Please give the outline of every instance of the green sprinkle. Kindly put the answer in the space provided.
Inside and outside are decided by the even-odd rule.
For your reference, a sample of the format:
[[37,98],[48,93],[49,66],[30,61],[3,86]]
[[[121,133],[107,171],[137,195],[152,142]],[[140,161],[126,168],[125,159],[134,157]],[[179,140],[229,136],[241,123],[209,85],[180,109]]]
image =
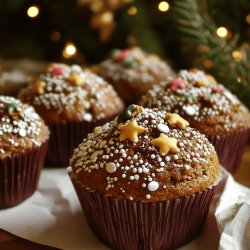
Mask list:
[[120,50],[118,49],[113,49],[111,52],[111,56],[112,58],[116,58],[120,52]]
[[17,104],[13,102],[14,103],[9,103],[7,104],[7,108],[9,113],[13,113],[13,112],[17,111],[18,105]]
[[193,94],[191,93],[186,93],[185,95],[188,99],[192,99],[193,98]]
[[131,117],[134,107],[133,103],[132,105],[130,105],[121,113],[120,114],[118,117],[117,122],[120,123],[124,123],[129,120],[131,119]]
[[125,67],[130,68],[134,66],[134,61],[127,59],[126,59],[123,64]]

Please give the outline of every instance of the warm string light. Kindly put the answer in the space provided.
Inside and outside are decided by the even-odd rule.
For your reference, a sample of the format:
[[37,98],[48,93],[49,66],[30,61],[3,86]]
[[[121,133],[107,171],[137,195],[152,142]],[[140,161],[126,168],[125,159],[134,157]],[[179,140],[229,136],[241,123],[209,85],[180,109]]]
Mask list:
[[136,14],[138,10],[137,9],[135,6],[132,6],[127,9],[127,13],[132,16]]
[[161,1],[158,5],[158,7],[159,11],[164,12],[168,11],[170,6],[169,6],[168,2],[164,1]]
[[216,32],[217,34],[220,38],[224,38],[227,37],[228,33],[228,30],[224,27],[219,27]]
[[241,52],[236,50],[237,51],[233,51],[232,54],[232,55],[236,61],[240,61],[241,60],[243,56]]
[[250,14],[248,14],[245,19],[245,20],[249,25],[250,23]]
[[203,61],[203,66],[208,69],[210,69],[213,65],[212,61],[208,59],[207,59]]
[[237,77],[237,81],[238,83],[242,83],[242,78],[241,77]]
[[77,52],[77,49],[74,43],[72,42],[67,42],[65,46],[62,53],[63,57],[67,59],[71,58],[75,56]]
[[38,16],[40,11],[38,7],[36,6],[31,6],[27,9],[27,13],[28,17],[33,18],[34,18]]
[[[90,24],[91,28],[98,30],[100,39],[102,41],[107,41],[111,36],[117,25],[116,26],[116,21],[114,17],[116,12],[124,6],[134,1],[132,0],[82,0],[78,0],[79,5],[84,6],[88,6],[92,13],[90,20]],[[128,10],[127,9],[129,15],[135,15],[137,11],[137,7],[133,7]]]
[[60,32],[56,31],[52,31],[54,32],[51,32],[50,37],[51,41],[56,42],[57,42],[61,39],[61,35]]

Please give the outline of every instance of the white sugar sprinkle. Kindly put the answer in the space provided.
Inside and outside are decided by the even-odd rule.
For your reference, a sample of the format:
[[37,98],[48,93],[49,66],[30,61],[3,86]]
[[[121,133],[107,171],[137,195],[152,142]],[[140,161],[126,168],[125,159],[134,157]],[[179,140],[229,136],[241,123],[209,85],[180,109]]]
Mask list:
[[21,128],[19,131],[19,135],[22,137],[25,137],[26,135],[27,134],[25,129]]
[[148,185],[147,187],[149,191],[156,191],[159,187],[159,183],[155,181],[151,181]]
[[116,163],[110,162],[107,164],[106,165],[106,171],[110,173],[114,173],[116,170],[117,168],[115,164]]
[[163,124],[159,124],[158,123],[157,128],[160,132],[167,133],[169,132],[169,127],[167,125]]
[[189,105],[185,106],[183,108],[186,113],[190,116],[196,115],[195,114],[195,108],[193,106]]

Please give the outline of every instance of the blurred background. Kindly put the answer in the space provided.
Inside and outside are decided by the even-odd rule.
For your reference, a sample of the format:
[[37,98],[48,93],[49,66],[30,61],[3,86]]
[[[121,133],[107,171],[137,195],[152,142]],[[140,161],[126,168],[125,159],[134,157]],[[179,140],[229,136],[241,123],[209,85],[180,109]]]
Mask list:
[[250,52],[249,46],[250,38],[250,0],[168,0],[164,1],[156,0],[50,0],[33,0],[29,1],[19,0],[0,0],[0,92],[10,91],[10,82],[25,82],[27,75],[39,73],[47,62],[54,61],[61,61],[67,63],[77,63],[83,65],[88,65],[97,63],[104,59],[112,48],[125,48],[129,46],[139,46],[151,53],[155,53],[166,60],[175,70],[194,67],[203,69],[211,73],[223,84],[232,90],[246,105],[250,107]]

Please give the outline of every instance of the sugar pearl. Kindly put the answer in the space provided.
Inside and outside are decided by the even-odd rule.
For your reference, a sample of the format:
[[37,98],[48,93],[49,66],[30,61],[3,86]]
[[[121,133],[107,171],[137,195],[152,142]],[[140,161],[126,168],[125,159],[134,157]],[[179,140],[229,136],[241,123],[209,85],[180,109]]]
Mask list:
[[159,183],[155,181],[151,181],[148,185],[148,187],[147,187],[149,191],[156,191],[159,187]]
[[165,159],[166,161],[170,161],[170,157],[168,156],[166,156]]
[[92,121],[92,117],[93,118],[91,114],[90,113],[86,113],[85,115],[84,113],[83,119],[87,121]]
[[169,127],[167,125],[163,124],[159,124],[158,123],[157,128],[160,132],[167,133],[169,132]]
[[188,105],[184,107],[185,109],[186,114],[191,115],[189,116],[193,116],[195,113],[195,108],[193,106],[189,105]]
[[19,134],[21,137],[25,137],[26,135],[26,130],[22,128],[19,130]]
[[115,164],[112,162],[108,163],[106,165],[106,171],[110,173],[114,173],[115,172],[117,168]]
[[139,175],[137,174],[135,174],[134,177],[135,180],[139,180]]

